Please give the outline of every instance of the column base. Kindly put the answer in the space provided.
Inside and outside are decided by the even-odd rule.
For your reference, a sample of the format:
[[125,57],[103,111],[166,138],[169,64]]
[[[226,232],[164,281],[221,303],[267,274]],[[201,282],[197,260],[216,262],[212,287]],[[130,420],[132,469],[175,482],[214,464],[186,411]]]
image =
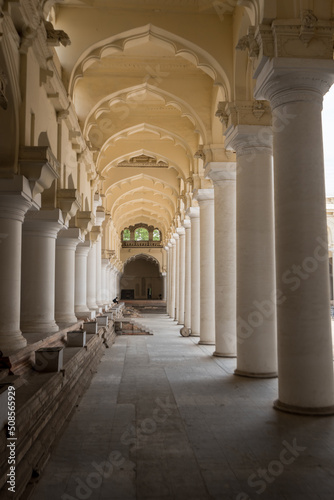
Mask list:
[[234,372],[235,375],[240,376],[252,378],[276,378],[278,377],[278,373],[276,372],[260,373],[246,372],[236,369]]
[[313,408],[301,407],[285,404],[278,399],[274,401],[273,406],[276,410],[278,410],[290,413],[308,416],[329,416],[334,415],[334,405],[327,407]]
[[77,323],[77,317],[74,315],[65,315],[61,316],[56,316],[56,321],[59,325],[59,323],[64,324],[73,324]]
[[190,336],[193,337],[200,337],[200,334],[198,333],[191,333]]
[[201,340],[197,343],[200,345],[215,345],[215,341],[201,341]]
[[16,332],[12,332],[4,334],[5,333],[0,333],[0,338],[1,350],[4,356],[6,356],[26,347],[27,345],[27,341],[22,335],[21,330]]
[[213,356],[227,358],[235,358],[238,356],[235,354],[228,354],[222,353],[215,351],[213,354]]
[[48,334],[55,333],[59,331],[59,328],[55,321],[51,321],[53,322],[41,323],[32,323],[34,322],[21,323],[21,329],[23,333],[43,333]]

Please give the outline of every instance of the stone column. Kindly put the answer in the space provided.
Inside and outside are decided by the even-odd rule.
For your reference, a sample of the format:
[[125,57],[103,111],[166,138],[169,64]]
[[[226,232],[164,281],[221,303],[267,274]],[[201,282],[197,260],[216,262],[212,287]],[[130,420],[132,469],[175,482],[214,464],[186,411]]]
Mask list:
[[275,403],[275,407],[285,411],[309,414],[334,414],[333,354],[331,334],[326,215],[321,113],[323,96],[329,89],[334,79],[333,60],[285,59],[269,59],[257,74],[256,99],[268,99],[272,107],[273,119],[275,169],[274,179],[275,191],[276,241],[276,272],[279,295],[277,300],[278,344],[279,398]]
[[277,377],[277,369],[275,281],[274,226],[272,149],[271,128],[267,126],[244,125],[229,128],[226,134],[226,146],[235,149],[237,157],[237,365],[236,374],[252,377]]
[[62,213],[58,208],[53,210],[42,210],[38,212],[29,212],[26,217],[23,227],[22,256],[22,277],[21,300],[21,325],[22,331],[29,333],[40,333],[47,334],[57,332],[59,329],[55,321],[55,270],[56,248],[56,240],[58,232],[64,227]]
[[162,272],[163,284],[163,289],[162,300],[166,301],[167,295],[167,274],[166,272]]
[[191,332],[191,222],[188,218],[183,221],[183,225],[185,229],[185,295],[184,306],[185,310],[184,321],[184,333],[188,336]]
[[[167,246],[166,249],[168,257],[167,272],[167,313],[171,318],[171,305],[172,295],[171,286],[172,266],[172,245],[170,241],[169,241]],[[168,247],[168,252],[167,250]]]
[[179,307],[179,294],[180,282],[179,278],[180,262],[180,241],[179,236],[177,232],[176,231],[173,235],[175,242],[174,264],[175,268],[174,282],[175,294],[175,304],[174,313],[173,317],[175,321],[178,321]]
[[176,282],[176,240],[173,238],[170,239],[171,249],[171,293],[170,310],[170,314],[169,314],[172,319],[174,319],[175,315],[176,291],[175,280]]
[[112,303],[111,290],[111,264],[109,259],[108,258],[108,263],[106,269],[106,287],[107,299],[107,303],[110,305]]
[[102,266],[101,245],[101,237],[97,239],[96,246],[96,302],[99,308],[103,307],[102,292]]
[[185,290],[185,228],[181,227],[176,229],[179,236],[179,265],[178,267],[179,271],[178,280],[179,284],[178,288],[179,288],[178,319],[178,325],[184,325],[184,312]]
[[92,245],[88,254],[87,267],[87,304],[89,309],[93,311],[97,311],[98,307],[96,303],[96,243],[92,241]]
[[79,243],[76,249],[75,260],[75,314],[78,319],[83,318],[90,317],[90,313],[89,309],[87,305],[87,262],[88,256],[91,246],[90,240],[89,239],[82,243]]
[[199,207],[190,207],[187,212],[191,220],[191,336],[200,337],[200,211]]
[[215,344],[215,272],[214,249],[214,189],[199,189],[194,192],[194,198],[198,201],[200,209],[200,339],[199,344]]
[[31,205],[31,193],[28,182],[24,177],[15,177],[14,180],[1,179],[0,186],[0,300],[0,348],[5,356],[26,346],[26,339],[22,336],[20,328],[21,274],[22,230],[22,225],[25,214]]
[[56,243],[56,269],[55,292],[55,318],[58,323],[72,324],[77,322],[75,311],[75,255],[77,246],[82,241],[80,228],[71,228],[62,230],[59,232]]
[[216,347],[215,356],[226,357],[236,357],[236,316],[236,166],[235,162],[212,162],[207,165],[205,173],[213,181],[214,185],[215,225],[215,305]]
[[107,267],[109,263],[109,259],[103,258],[101,261],[101,298],[103,305],[104,306],[108,304],[109,302],[109,295],[107,287]]

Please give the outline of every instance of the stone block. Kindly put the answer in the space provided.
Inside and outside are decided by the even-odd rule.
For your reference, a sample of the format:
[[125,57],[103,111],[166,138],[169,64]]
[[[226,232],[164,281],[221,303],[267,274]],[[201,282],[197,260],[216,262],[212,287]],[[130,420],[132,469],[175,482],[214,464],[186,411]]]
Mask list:
[[64,347],[47,347],[45,348],[41,348],[35,351],[35,370],[41,372],[59,372],[63,367],[63,353]]
[[108,325],[108,316],[106,315],[101,315],[103,316],[99,316],[96,318],[98,326],[103,326],[107,327]]
[[67,346],[70,347],[84,347],[86,344],[86,331],[84,330],[75,330],[67,332]]
[[97,334],[98,330],[98,326],[97,322],[93,321],[95,322],[85,322],[83,323],[83,327],[86,332],[86,333],[91,334]]

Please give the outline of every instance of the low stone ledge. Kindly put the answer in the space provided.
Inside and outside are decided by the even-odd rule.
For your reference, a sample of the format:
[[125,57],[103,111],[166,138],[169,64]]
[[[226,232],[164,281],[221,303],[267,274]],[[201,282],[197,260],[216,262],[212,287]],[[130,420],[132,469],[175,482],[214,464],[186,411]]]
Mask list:
[[[30,365],[30,371],[23,376],[19,377],[16,384],[16,435],[17,439],[16,458],[16,489],[15,500],[26,496],[25,487],[30,488],[47,462],[52,448],[53,443],[82,395],[88,386],[93,375],[101,359],[106,343],[112,344],[115,338],[115,333],[111,322],[109,328],[100,328],[97,334],[87,334],[87,347],[64,347],[64,368],[61,372],[51,373],[37,373]],[[0,429],[0,479],[0,499],[14,498],[12,494],[7,491],[6,476],[8,471],[7,456],[7,441],[5,429]],[[10,380],[12,376],[8,376],[6,380]]]

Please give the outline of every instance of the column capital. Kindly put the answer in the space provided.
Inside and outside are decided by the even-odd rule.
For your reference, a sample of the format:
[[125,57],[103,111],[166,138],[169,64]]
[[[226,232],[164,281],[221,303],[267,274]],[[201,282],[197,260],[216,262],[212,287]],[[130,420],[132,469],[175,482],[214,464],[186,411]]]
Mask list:
[[176,231],[174,234],[173,232],[173,239],[175,240],[175,244],[178,239],[179,241],[179,235]]
[[0,218],[19,220],[22,224],[26,213],[32,205],[32,198],[31,191],[28,180],[22,176],[14,176],[14,179],[1,179],[0,184]]
[[91,246],[91,242],[86,240],[85,241],[79,242],[79,243],[76,250],[77,254],[80,254],[88,256]]
[[176,245],[176,239],[174,238],[170,238],[170,239],[169,243],[171,247]]
[[199,218],[200,216],[200,208],[198,207],[190,207],[187,211],[186,213],[190,218],[191,219]]
[[178,235],[179,235],[180,238],[184,236],[185,236],[185,231],[184,227],[178,227],[176,230]]
[[236,162],[211,162],[207,164],[205,171],[205,175],[210,178],[213,182],[215,184],[226,181],[236,181]]
[[274,58],[266,61],[264,65],[260,65],[256,71],[254,76],[257,80],[255,91],[255,95],[257,99],[266,99],[270,101],[272,109],[293,102],[312,102],[317,101],[321,104],[324,95],[328,92],[334,81],[334,75],[333,60],[290,58]]
[[273,143],[273,134],[272,127],[256,125],[238,125],[235,127],[231,126],[225,133],[225,142],[227,147],[236,151],[238,156],[260,154],[268,154],[272,155]]
[[83,242],[83,238],[80,229],[76,228],[64,228],[58,233],[57,240],[56,242],[57,246],[72,246],[76,247],[79,243]]
[[50,237],[56,239],[59,231],[64,228],[64,223],[61,210],[59,209],[50,210],[30,211],[26,214],[23,226],[23,233],[28,231],[30,234],[35,232],[37,236],[38,235],[42,234],[47,237]]
[[198,189],[194,190],[193,194],[193,198],[199,202],[200,205],[203,202],[212,201],[213,203],[214,199],[214,189],[212,188],[208,189]]
[[191,229],[191,220],[189,219],[184,219],[183,223],[182,223],[184,228],[186,229],[184,230]]

